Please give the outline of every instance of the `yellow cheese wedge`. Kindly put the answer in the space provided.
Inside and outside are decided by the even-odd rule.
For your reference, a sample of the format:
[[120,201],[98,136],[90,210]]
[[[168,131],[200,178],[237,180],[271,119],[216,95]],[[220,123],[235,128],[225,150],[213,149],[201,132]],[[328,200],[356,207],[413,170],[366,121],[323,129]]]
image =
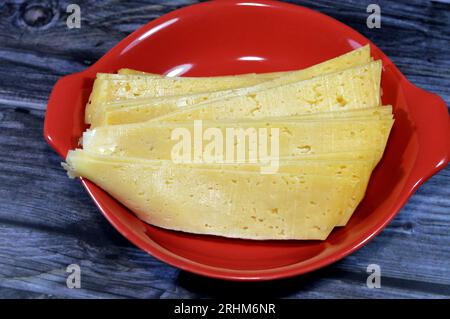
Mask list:
[[295,83],[261,91],[254,92],[239,96],[221,99],[207,103],[184,108],[182,110],[155,118],[151,121],[182,121],[199,119],[210,120],[245,118],[258,118],[301,115],[307,113],[334,111],[373,107],[380,105],[380,95],[381,61],[376,61],[365,65]]
[[156,76],[163,77],[163,75],[141,71],[128,68],[122,68],[117,71],[117,74],[124,75],[141,75]]
[[[235,75],[231,75],[229,76],[238,77],[252,77],[256,76],[259,78],[267,80],[272,80],[282,76],[284,76],[288,74],[293,72],[297,72],[299,70],[292,70],[290,71],[271,72],[265,73],[251,73]],[[154,77],[155,76],[164,77],[161,75],[136,70],[132,69],[125,68],[118,70],[117,74],[124,75],[129,75],[133,76],[138,75],[150,76]],[[206,77],[195,77],[198,78],[207,78],[212,79],[210,78],[218,77],[216,76],[210,76]],[[188,77],[182,76],[184,77],[182,78],[190,78]],[[368,62],[370,61],[365,61]]]
[[[242,93],[240,89],[206,92],[204,93],[189,95],[184,94],[180,97],[172,97],[176,100],[181,100],[176,103],[178,107],[195,104],[209,100],[237,94],[243,94],[251,92],[258,91],[305,80],[321,75],[337,72],[353,67],[365,64],[371,62],[370,49],[369,45],[365,46],[345,54],[301,70],[282,72],[237,75],[234,77],[247,76],[266,77],[268,76],[273,77],[272,81],[265,81],[259,84],[246,88]],[[108,108],[134,106],[145,104],[151,105],[153,103],[158,104],[166,99],[163,98],[139,98],[120,101],[108,101]],[[213,79],[216,77],[206,77],[205,80],[209,79]]]
[[[366,45],[358,49],[352,51],[337,58],[328,60],[323,63],[329,64],[322,66],[324,71],[333,72],[334,67],[332,64],[334,63],[327,63],[329,61],[340,62],[336,59],[345,59],[345,61],[340,61],[344,64],[347,64],[347,67],[349,67],[370,62],[370,45]],[[253,73],[234,75],[230,75],[233,77],[245,77],[249,76],[251,77],[255,76],[268,80],[272,80],[284,76],[288,75],[292,73],[294,78],[296,78],[298,75],[294,73],[299,73],[299,70],[292,70],[288,71],[271,72],[263,73]],[[128,68],[123,68],[118,70],[118,75],[139,75],[158,76],[162,76],[158,74],[145,72]],[[350,60],[357,60],[360,62],[357,64]],[[214,76],[209,77],[202,77],[205,78],[214,78]],[[294,79],[293,81],[297,81],[300,79]],[[321,65],[322,63],[320,63],[316,65]]]
[[177,166],[147,165],[140,163],[129,163],[105,161],[93,156],[74,156],[68,155],[66,168],[71,176],[81,176],[91,180],[136,213],[139,218],[153,225],[169,229],[202,234],[218,235],[228,237],[252,239],[325,239],[339,220],[348,203],[341,194],[350,194],[357,183],[350,179],[341,177],[286,173],[265,176],[255,172],[185,168]]
[[[307,157],[297,160],[293,159],[289,160],[282,160],[279,164],[278,173],[294,173],[300,175],[317,175],[341,177],[351,179],[358,184],[353,190],[352,188],[353,193],[345,194],[340,194],[344,198],[348,198],[348,203],[346,208],[343,212],[336,226],[344,226],[350,218],[357,206],[364,196],[373,166],[373,160],[366,160],[356,159],[352,156],[347,159],[343,158],[339,159],[330,156],[329,158]],[[148,160],[137,158],[99,155],[80,149],[70,151],[69,158],[89,156],[93,156],[104,161],[127,163],[139,163],[147,165],[154,165],[170,166],[175,165],[170,161],[163,161]],[[261,172],[261,165],[257,164],[197,164],[176,164],[180,167],[199,169],[204,169]]]
[[[369,45],[365,47],[355,50],[331,60],[326,61],[303,70],[289,72],[285,75],[270,81],[265,81],[258,85],[252,86],[241,92],[239,89],[222,91],[218,88],[200,93],[188,95],[188,91],[181,92],[182,96],[175,96],[172,98],[159,98],[145,99],[137,98],[133,95],[134,100],[111,101],[107,93],[98,94],[94,84],[94,90],[86,111],[86,122],[92,124],[92,126],[98,126],[103,124],[102,116],[105,108],[119,108],[140,105],[153,106],[158,109],[154,110],[153,116],[163,115],[175,110],[182,106],[192,105],[198,103],[204,103],[227,96],[241,95],[247,93],[264,90],[275,87],[308,79],[322,74],[326,74],[343,70],[347,68],[367,63],[371,60]],[[106,92],[110,92],[106,86],[101,88]],[[161,95],[166,95],[164,90],[160,90]],[[100,103],[108,102],[106,106]],[[179,92],[184,88],[181,88],[177,91]],[[256,78],[262,76],[258,74]],[[204,81],[209,81],[207,77]],[[188,77],[185,81],[189,81]]]
[[[112,77],[117,76],[112,74],[98,73],[94,82],[91,94],[89,98],[89,101],[86,107],[86,111],[85,118],[90,117],[90,113],[94,112],[96,108],[96,104],[100,103],[101,101],[105,101],[110,100],[111,96],[110,89],[110,85],[111,87],[110,81]],[[161,76],[153,75],[147,75],[144,77],[153,78],[161,78]]]
[[[384,150],[391,126],[393,121],[389,118],[382,120],[331,120],[324,122],[315,121],[279,122],[274,121],[266,123],[254,121],[240,124],[239,127],[246,128],[259,128],[263,127],[280,128],[280,145],[279,154],[280,158],[294,158],[311,159],[315,161],[322,159],[339,160],[362,158],[371,164],[365,178],[360,176],[361,182],[357,194],[352,197],[354,205],[345,211],[344,215],[337,225],[342,226],[346,224],[358,203],[363,197],[371,171],[378,162]],[[146,124],[125,125],[110,127],[103,127],[85,132],[83,139],[83,147],[88,151],[100,154],[162,160],[167,160],[171,158],[175,141],[170,140],[173,129],[183,127],[188,129],[194,135],[193,125],[165,124]],[[221,127],[214,123],[203,122],[204,128],[213,127]],[[362,156],[353,154],[358,151],[367,153]],[[222,131],[226,130],[227,124],[222,123]],[[249,169],[244,165],[240,164],[243,170]],[[230,126],[234,127],[235,123],[229,122]],[[194,159],[193,151],[191,159]]]
[[[103,125],[109,125],[126,124],[144,122],[164,114],[158,112],[162,109],[147,107],[136,106],[134,107],[129,107],[106,111]],[[383,107],[378,107],[359,109],[352,109],[339,112],[319,112],[299,115],[298,118],[305,119],[325,118],[342,117],[350,117],[369,118],[373,116],[379,116],[392,115],[392,106],[385,106]],[[278,119],[283,117],[277,117]],[[287,120],[290,117],[286,117]]]
[[[361,120],[355,119],[328,119],[324,121],[303,120],[283,121],[278,122],[272,119],[264,121],[216,122],[199,121],[183,123],[156,123],[151,122],[123,125],[98,127],[87,131],[83,134],[82,143],[84,149],[98,154],[134,157],[158,160],[175,160],[184,150],[189,154],[182,161],[203,161],[210,152],[216,151],[221,147],[224,161],[236,161],[238,154],[241,154],[240,159],[248,159],[257,157],[261,160],[276,157],[281,158],[317,154],[343,152],[353,152],[369,150],[373,151],[374,162],[378,162],[384,150],[393,121],[390,117],[386,119]],[[267,151],[261,152],[262,148],[249,150],[249,138],[258,139],[258,143],[266,142]],[[194,141],[201,141],[201,145]]]
[[70,151],[63,165],[71,177],[87,177],[136,213],[142,220],[160,227],[194,233],[253,239],[325,239],[334,227],[345,225],[364,196],[371,173],[383,154],[393,122],[391,106],[380,107],[381,60],[373,63],[367,46],[303,70],[269,73],[211,77],[169,77],[122,68],[117,74],[98,73],[85,113],[85,121],[92,126],[82,137],[83,149]]
[[176,78],[162,77],[148,77],[142,76],[132,77],[120,75],[109,75],[108,80],[103,73],[95,83],[89,101],[86,108],[85,119],[87,123],[91,122],[96,112],[103,112],[101,105],[106,102],[123,99],[130,99],[145,96],[153,97],[164,96],[168,96],[220,90],[250,86],[261,82],[265,80],[255,76],[242,78],[227,77],[203,78],[186,78],[180,77]]

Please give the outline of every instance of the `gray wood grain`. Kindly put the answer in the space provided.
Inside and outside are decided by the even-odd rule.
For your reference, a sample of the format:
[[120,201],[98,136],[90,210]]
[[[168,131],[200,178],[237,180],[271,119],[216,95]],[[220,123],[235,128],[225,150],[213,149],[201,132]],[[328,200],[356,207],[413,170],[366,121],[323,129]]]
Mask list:
[[[61,160],[44,141],[42,135],[44,114],[48,96],[56,80],[61,76],[82,70],[94,62],[126,35],[155,17],[195,1],[78,1],[82,10],[82,29],[68,32],[65,23],[67,1],[0,1],[0,298],[183,298],[251,295],[290,298],[450,298],[450,169],[446,168],[424,184],[385,230],[366,246],[338,263],[305,276],[267,283],[231,283],[205,278],[180,271],[159,261],[136,248],[115,231],[101,215],[80,184],[67,178],[59,164]],[[428,1],[379,1],[382,11],[382,28],[369,30],[365,25],[367,1],[349,0],[338,2],[323,0],[313,2],[295,1],[332,16],[356,29],[375,42],[399,67],[412,82],[441,96],[450,105],[450,4]],[[371,263],[380,264],[382,272],[382,289],[366,288],[366,266]],[[74,262],[82,267],[82,289],[66,288],[66,267]]]

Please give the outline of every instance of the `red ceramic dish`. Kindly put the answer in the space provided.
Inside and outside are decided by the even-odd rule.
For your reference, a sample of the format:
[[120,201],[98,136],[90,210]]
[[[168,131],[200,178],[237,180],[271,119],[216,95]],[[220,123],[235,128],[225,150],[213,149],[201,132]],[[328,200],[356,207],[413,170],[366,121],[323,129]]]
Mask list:
[[369,42],[375,59],[382,59],[384,67],[382,82],[383,102],[394,106],[395,124],[384,156],[373,175],[365,197],[346,227],[335,229],[326,241],[257,241],[230,239],[165,230],[145,224],[119,203],[90,181],[81,181],[101,211],[116,229],[137,246],[159,259],[184,270],[216,278],[246,281],[267,280],[302,274],[335,262],[364,245],[387,225],[421,183],[447,165],[450,152],[450,122],[447,109],[442,99],[411,84],[385,55],[367,39],[354,30],[327,16],[302,7],[283,3],[259,1],[253,2],[225,1],[209,2],[187,7],[170,13],[145,25],[122,41],[95,64],[83,72],[67,76],[57,82],[50,97],[45,122],[44,137],[60,155],[65,157],[69,149],[75,148],[82,132],[86,127],[83,122],[85,105],[97,72],[114,72],[123,67],[133,68],[155,73],[201,76],[277,71],[302,68],[337,56]]

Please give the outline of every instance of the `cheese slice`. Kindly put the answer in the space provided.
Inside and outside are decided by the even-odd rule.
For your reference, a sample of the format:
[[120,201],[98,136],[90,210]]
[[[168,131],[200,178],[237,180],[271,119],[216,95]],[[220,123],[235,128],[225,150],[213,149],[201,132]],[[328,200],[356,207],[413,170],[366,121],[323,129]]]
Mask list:
[[365,65],[291,84],[238,96],[216,100],[208,103],[187,107],[179,111],[170,113],[153,119],[152,121],[182,121],[199,119],[210,120],[245,118],[258,118],[288,116],[296,116],[308,113],[331,111],[338,111],[379,106],[380,102],[381,61],[376,61]]
[[[335,68],[334,64],[346,64],[346,67],[351,67],[356,65],[370,62],[370,45],[366,45],[362,47],[349,52],[336,58],[317,64],[325,72],[332,72]],[[268,80],[272,80],[283,76],[290,75],[294,77],[294,81],[298,81],[297,75],[303,77],[302,72],[304,70],[293,70],[289,71],[270,72],[262,73],[253,73],[234,75],[230,75],[230,77],[252,77],[256,76]],[[145,72],[127,68],[118,69],[118,75],[145,75],[153,77],[164,77],[158,74]],[[210,76],[208,77],[194,77],[197,78],[213,79],[218,76]],[[223,78],[227,76],[219,76]],[[182,77],[186,79],[190,77]]]
[[[156,107],[154,116],[166,114],[183,106],[192,105],[199,103],[204,103],[228,96],[241,95],[252,92],[264,90],[275,87],[308,79],[323,74],[331,73],[343,70],[347,68],[367,63],[371,60],[369,46],[366,46],[338,57],[310,67],[306,69],[290,72],[271,81],[265,81],[257,85],[251,86],[242,91],[238,89],[224,90],[220,91],[220,89],[212,90],[189,95],[188,91],[181,92],[182,96],[167,97],[163,90],[161,92],[164,98],[153,97],[149,99],[143,98],[137,98],[133,95],[131,100],[111,101],[110,97],[106,97],[107,93],[102,93],[101,97],[95,100],[91,99],[86,110],[86,122],[94,126],[98,126],[103,124],[103,120],[102,116],[105,108],[118,108],[143,105]],[[109,92],[105,86],[103,92]],[[258,73],[255,77],[262,77]],[[93,90],[92,95],[96,96]],[[189,77],[184,81],[189,81]],[[206,82],[209,78],[204,78]]]
[[242,78],[229,77],[201,78],[186,78],[180,77],[174,78],[164,77],[128,76],[112,74],[105,79],[106,74],[100,74],[98,79],[96,79],[89,101],[86,108],[85,119],[87,123],[91,123],[96,112],[103,112],[101,105],[105,102],[124,99],[131,99],[146,96],[152,97],[177,95],[182,94],[191,94],[200,92],[215,91],[254,85],[265,80],[255,76]]
[[[293,71],[270,72],[266,73],[250,73],[234,75],[227,75],[233,77],[244,77],[242,78],[248,77],[252,78],[256,76],[257,77],[266,80],[272,80],[278,77],[283,76],[289,73],[297,71],[297,70]],[[132,69],[124,68],[119,70],[118,70],[117,74],[121,75],[134,76],[140,76],[161,77],[178,78],[178,76],[167,76],[151,73],[136,70]],[[203,77],[199,76],[193,77],[189,77],[183,76],[184,79],[191,78],[196,78],[213,79],[218,76],[213,76]],[[224,75],[218,77],[228,77]]]
[[[314,158],[310,157],[306,157],[299,160],[294,159],[282,160],[279,164],[279,168],[277,173],[294,173],[300,176],[305,175],[317,175],[341,177],[352,180],[357,183],[356,187],[349,193],[341,193],[340,195],[348,201],[347,205],[338,221],[336,226],[343,226],[347,223],[357,206],[364,196],[373,167],[373,161],[366,159],[356,159],[352,157],[337,159],[335,157],[323,158],[318,157]],[[127,157],[98,155],[85,150],[77,149],[70,152],[69,158],[77,156],[93,156],[104,161],[127,163],[138,163],[148,165],[156,165],[169,166],[174,165],[171,161],[163,160],[158,161]],[[198,169],[202,169],[244,171],[256,172],[261,172],[261,165],[257,164],[194,164],[175,164],[179,167]]]
[[[328,120],[324,122],[319,121],[263,122],[254,121],[245,123],[241,123],[237,126],[244,129],[253,128],[279,128],[279,159],[318,161],[323,164],[321,160],[338,161],[353,159],[364,159],[370,164],[364,176],[353,170],[360,179],[360,186],[351,198],[354,205],[348,208],[337,225],[342,226],[347,223],[357,205],[363,197],[371,172],[381,157],[385,147],[393,121],[390,117],[388,119],[376,120]],[[102,155],[131,157],[144,159],[161,160],[171,160],[174,146],[177,142],[170,140],[174,129],[185,128],[194,136],[194,125],[177,123],[171,124],[161,124],[143,123],[145,124],[123,125],[97,128],[86,132],[83,137],[83,148],[89,152]],[[203,130],[212,127],[221,129],[225,136],[227,127],[237,127],[233,122],[202,122]],[[239,164],[240,170],[248,170],[249,165]],[[316,168],[315,174],[321,175],[317,170],[326,169],[321,165]],[[195,160],[195,152],[192,146],[191,160]],[[236,141],[244,141],[242,137],[236,137]],[[265,167],[272,164],[263,160]]]
[[80,176],[91,180],[133,211],[141,219],[153,225],[169,229],[202,234],[218,235],[228,237],[252,239],[325,239],[342,216],[342,212],[347,208],[348,200],[341,195],[352,193],[358,182],[343,177],[289,173],[283,173],[272,175],[264,175],[254,172],[244,171],[199,169],[169,165],[148,165],[141,163],[130,163],[106,161],[92,155],[75,156],[68,154],[66,167],[71,177]]
[[[253,150],[254,154],[258,153],[259,160],[266,160],[274,151],[273,144],[278,142],[278,158],[328,153],[353,152],[369,150],[373,152],[374,161],[378,162],[382,155],[393,123],[391,118],[385,119],[362,120],[354,119],[328,119],[324,121],[303,120],[279,121],[269,119],[265,121],[241,121],[240,123],[199,121],[182,123],[156,123],[151,122],[123,125],[100,127],[86,131],[83,135],[82,142],[84,149],[98,154],[134,157],[158,160],[168,160],[173,159],[184,151],[190,153],[182,159],[186,161],[204,161],[208,152],[217,141],[217,149],[222,145],[223,154],[222,159],[235,162],[238,158],[238,149],[244,150],[239,158],[251,159],[249,148],[249,138],[257,139],[260,144],[262,140],[258,136],[266,137],[267,157],[261,158],[261,148]],[[214,130],[218,131],[219,137],[207,141],[204,134],[208,131],[212,134]],[[191,138],[185,145],[180,138],[172,135],[182,130],[185,138]],[[194,140],[204,144],[199,147]],[[227,143],[227,134],[231,142],[236,144]],[[231,135],[230,129],[234,129],[234,135]],[[229,146],[234,152],[228,151]],[[277,140],[275,134],[279,135]]]
[[[152,80],[161,79],[166,78],[160,75],[152,74],[144,74],[126,75],[110,73],[102,73],[100,72],[96,74],[96,80],[101,80],[106,82],[111,81],[124,81],[129,80],[131,81],[136,80],[140,80],[144,81],[149,79]],[[107,84],[111,85],[111,82]]]
[[[144,122],[165,114],[160,112],[161,108],[154,108],[143,106],[136,106],[134,107],[129,107],[112,110],[105,113],[103,125],[109,125],[126,124]],[[356,117],[361,118],[369,118],[373,116],[379,117],[387,115],[392,116],[392,107],[388,105],[383,107],[377,107],[345,110],[340,112],[318,112],[299,115],[298,118],[305,119],[328,118],[345,118],[352,118]],[[278,119],[283,117],[277,117]],[[287,119],[290,117],[284,117]]]

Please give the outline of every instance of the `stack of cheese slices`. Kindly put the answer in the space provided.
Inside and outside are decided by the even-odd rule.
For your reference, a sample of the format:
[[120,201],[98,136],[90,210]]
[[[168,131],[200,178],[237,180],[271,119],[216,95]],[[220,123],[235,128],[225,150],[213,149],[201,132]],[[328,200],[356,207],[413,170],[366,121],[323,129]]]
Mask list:
[[[91,125],[81,139],[83,148],[70,151],[64,164],[71,177],[83,177],[89,179],[129,208],[141,219],[153,225],[169,229],[201,234],[250,239],[326,239],[335,226],[345,226],[359,203],[363,199],[372,171],[382,157],[393,122],[392,106],[382,106],[380,100],[381,61],[372,61],[369,45],[302,70],[272,73],[209,77],[168,77],[126,69],[119,70],[118,74],[98,74],[85,113],[85,122]],[[173,160],[174,130],[181,128],[195,135],[195,123],[202,119],[202,129],[211,128],[225,136],[227,128],[257,129],[262,128],[279,129],[278,165],[275,173],[262,173],[262,162],[198,161],[177,162]]]

